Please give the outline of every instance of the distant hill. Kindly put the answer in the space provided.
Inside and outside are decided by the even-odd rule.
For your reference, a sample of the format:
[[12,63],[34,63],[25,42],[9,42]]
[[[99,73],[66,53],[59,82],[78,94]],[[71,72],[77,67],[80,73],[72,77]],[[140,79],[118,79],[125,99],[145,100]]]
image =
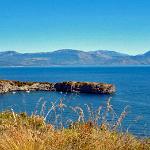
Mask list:
[[133,56],[113,51],[105,50],[90,51],[88,52],[78,50],[68,49],[60,49],[62,50],[58,50],[51,52],[31,53],[19,53],[15,51],[8,51],[0,52],[0,66],[92,66],[111,65],[150,65],[150,51],[149,51],[144,54]]

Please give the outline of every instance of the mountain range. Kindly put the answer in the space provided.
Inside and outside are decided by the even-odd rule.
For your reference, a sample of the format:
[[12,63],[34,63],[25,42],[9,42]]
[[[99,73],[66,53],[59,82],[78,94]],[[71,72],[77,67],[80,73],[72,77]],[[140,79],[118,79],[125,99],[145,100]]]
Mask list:
[[58,50],[51,52],[31,53],[19,53],[15,51],[6,51],[0,52],[0,66],[99,66],[106,65],[110,66],[115,65],[150,65],[150,51],[147,52],[143,54],[138,55],[134,55],[134,56],[114,51],[105,50],[89,51],[87,52],[79,50],[67,49],[60,49],[62,50]]

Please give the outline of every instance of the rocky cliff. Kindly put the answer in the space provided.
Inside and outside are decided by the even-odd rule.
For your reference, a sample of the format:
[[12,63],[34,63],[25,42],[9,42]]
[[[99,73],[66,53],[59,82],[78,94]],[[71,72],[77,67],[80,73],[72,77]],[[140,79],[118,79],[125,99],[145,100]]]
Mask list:
[[71,92],[87,93],[102,94],[111,94],[115,92],[115,86],[111,84],[102,83],[94,82],[76,82],[72,81],[66,82],[55,83],[45,82],[22,82],[18,81],[4,80],[0,80],[0,92],[1,94],[4,93],[16,91],[54,91]]

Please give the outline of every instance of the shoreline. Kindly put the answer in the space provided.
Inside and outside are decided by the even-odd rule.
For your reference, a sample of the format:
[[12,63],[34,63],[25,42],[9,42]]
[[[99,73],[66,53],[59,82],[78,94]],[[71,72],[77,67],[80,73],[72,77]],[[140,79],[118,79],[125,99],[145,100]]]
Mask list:
[[112,84],[103,83],[97,82],[85,82],[69,81],[53,83],[49,82],[25,82],[10,80],[0,80],[0,94],[3,94],[8,92],[25,91],[53,91],[70,92],[88,93],[95,94],[111,94],[115,93],[116,90],[114,85]]

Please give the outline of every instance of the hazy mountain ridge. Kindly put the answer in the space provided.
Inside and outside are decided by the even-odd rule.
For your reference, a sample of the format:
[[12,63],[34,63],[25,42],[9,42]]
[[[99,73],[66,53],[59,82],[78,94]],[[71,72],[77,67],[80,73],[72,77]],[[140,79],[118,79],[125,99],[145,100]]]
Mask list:
[[15,51],[8,51],[0,52],[0,66],[65,66],[73,66],[71,65],[78,66],[89,66],[89,65],[93,66],[108,65],[150,65],[150,51],[147,52],[143,54],[132,56],[127,54],[115,52],[116,51],[103,50],[91,51],[87,52],[79,50],[67,49],[62,49],[56,51],[50,52],[30,53],[19,53]]

